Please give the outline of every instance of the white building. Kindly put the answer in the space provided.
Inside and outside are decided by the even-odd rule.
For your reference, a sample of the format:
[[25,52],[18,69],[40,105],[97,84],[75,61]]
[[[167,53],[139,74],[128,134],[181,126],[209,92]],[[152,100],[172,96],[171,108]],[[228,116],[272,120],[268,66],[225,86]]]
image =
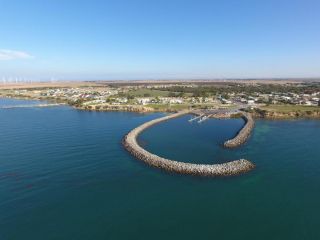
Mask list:
[[137,102],[140,104],[145,105],[149,103],[150,103],[151,99],[150,101],[150,98],[137,98]]
[[183,100],[181,99],[175,98],[173,98],[169,100],[169,103],[172,104],[182,104],[183,102]]

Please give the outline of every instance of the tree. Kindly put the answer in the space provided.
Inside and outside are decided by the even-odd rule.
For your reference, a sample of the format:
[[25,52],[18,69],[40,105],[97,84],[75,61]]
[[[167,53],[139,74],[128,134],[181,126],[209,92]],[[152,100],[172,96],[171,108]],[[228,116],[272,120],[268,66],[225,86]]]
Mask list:
[[184,93],[183,92],[179,92],[177,96],[180,97],[184,97]]
[[169,92],[168,97],[176,97],[176,94],[173,92]]

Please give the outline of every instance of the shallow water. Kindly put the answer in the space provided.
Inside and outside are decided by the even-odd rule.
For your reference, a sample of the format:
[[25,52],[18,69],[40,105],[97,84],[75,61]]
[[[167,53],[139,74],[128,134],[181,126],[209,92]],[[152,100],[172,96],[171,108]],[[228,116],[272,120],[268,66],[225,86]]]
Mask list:
[[[145,131],[139,139],[140,143],[152,152],[171,159],[201,163],[216,163],[242,158],[249,159],[257,165],[256,169],[250,173],[236,177],[218,178],[204,178],[172,174],[147,166],[130,156],[121,146],[121,140],[124,134],[142,123],[163,115],[159,113],[155,114],[143,114],[112,112],[94,112],[78,111],[68,107],[54,107],[50,108],[32,108],[0,109],[0,239],[162,239],[320,239],[320,234],[318,217],[320,213],[318,205],[320,199],[320,150],[319,146],[320,121],[314,120],[267,121],[263,120],[256,121],[256,127],[248,143],[238,149],[230,150],[221,147],[222,142],[234,136],[244,123],[241,119],[221,120],[209,120],[200,124],[188,122],[190,115],[159,124]],[[0,100],[0,105],[15,104],[14,100]]]

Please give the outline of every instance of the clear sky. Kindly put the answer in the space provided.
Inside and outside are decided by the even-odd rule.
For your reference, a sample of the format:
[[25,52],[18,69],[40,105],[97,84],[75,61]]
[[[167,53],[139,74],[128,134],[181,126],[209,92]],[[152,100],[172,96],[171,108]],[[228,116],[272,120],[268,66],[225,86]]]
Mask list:
[[46,80],[51,78],[60,79],[110,79],[185,78],[253,78],[276,77],[320,77],[320,0],[314,0],[167,0],[25,0],[0,0],[0,77],[21,77]]

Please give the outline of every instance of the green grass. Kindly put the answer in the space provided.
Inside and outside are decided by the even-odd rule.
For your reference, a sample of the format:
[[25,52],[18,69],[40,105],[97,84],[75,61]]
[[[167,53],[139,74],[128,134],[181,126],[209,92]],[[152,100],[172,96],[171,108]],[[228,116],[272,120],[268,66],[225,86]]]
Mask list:
[[139,89],[137,90],[133,90],[128,92],[128,96],[129,95],[137,97],[145,97],[143,96],[147,95],[151,97],[168,97],[170,92],[168,91],[155,90],[147,89]]
[[[144,96],[151,97],[168,97],[170,93],[180,94],[178,92],[174,92],[162,90],[148,89],[138,89],[136,90],[132,90],[128,92],[128,95],[136,97],[146,97]],[[190,93],[185,93],[184,96],[188,97],[193,95]]]
[[145,106],[150,107],[158,111],[164,111],[168,110],[177,111],[188,109],[191,107],[196,108],[194,109],[200,108],[204,108],[209,107],[207,108],[216,107],[220,107],[215,104],[204,103],[202,104],[191,104],[186,103],[182,104],[149,104]]
[[190,105],[188,104],[169,104],[171,105],[167,104],[149,104],[145,106],[150,107],[158,111],[173,110],[177,110],[175,111],[186,109],[188,109]]
[[320,107],[318,106],[310,106],[292,105],[271,105],[262,107],[260,108],[263,110],[278,112],[288,112],[299,111],[303,112],[308,111],[320,111]]

